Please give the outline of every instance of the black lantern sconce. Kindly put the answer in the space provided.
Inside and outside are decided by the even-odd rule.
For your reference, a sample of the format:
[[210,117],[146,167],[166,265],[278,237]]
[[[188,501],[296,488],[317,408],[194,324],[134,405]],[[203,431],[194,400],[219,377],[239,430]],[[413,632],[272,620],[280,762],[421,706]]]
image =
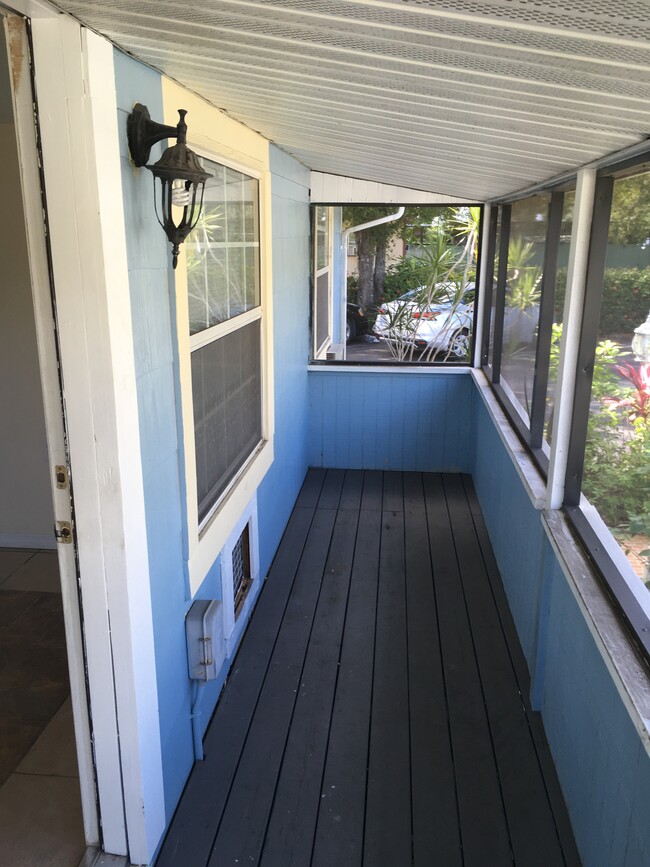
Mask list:
[[[176,268],[180,246],[198,222],[202,211],[205,183],[212,175],[205,172],[197,156],[186,144],[187,126],[184,119],[187,111],[178,109],[180,119],[177,126],[165,125],[151,120],[147,107],[138,103],[134,107],[127,120],[127,133],[130,152],[136,166],[148,168],[153,173],[154,193],[154,202],[157,218],[172,246],[173,268]],[[177,143],[166,149],[161,158],[153,165],[147,165],[151,148],[155,143],[168,138],[176,138]],[[172,206],[183,208],[182,216],[178,224],[173,219]],[[156,187],[156,178],[160,179],[160,215],[158,211],[158,197]]]

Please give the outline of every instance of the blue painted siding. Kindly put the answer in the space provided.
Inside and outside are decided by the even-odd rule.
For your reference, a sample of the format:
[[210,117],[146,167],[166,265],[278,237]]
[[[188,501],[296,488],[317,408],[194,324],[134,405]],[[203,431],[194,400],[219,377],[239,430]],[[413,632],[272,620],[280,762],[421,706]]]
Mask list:
[[262,575],[266,574],[278,545],[307,470],[308,397],[307,390],[307,360],[309,356],[309,258],[310,252],[309,193],[310,173],[301,164],[271,145],[273,249],[274,339],[275,423],[274,462],[258,490],[258,511],[260,534],[260,556]]
[[313,466],[394,470],[453,471],[469,472],[473,464],[472,403],[473,384],[468,373],[457,374],[409,372],[402,371],[398,374],[355,371],[326,371],[310,370],[309,376],[310,418],[309,463]]
[[[146,104],[154,120],[163,118],[161,79],[159,74],[116,50],[115,67],[125,220],[133,329],[152,603],[166,812],[171,817],[193,763],[193,748],[190,721],[190,683],[187,676],[184,623],[187,606],[187,587],[184,536],[184,515],[179,458],[176,346],[173,295],[173,283],[170,279],[168,244],[153,214],[152,197],[152,177],[148,171],[135,169],[129,164],[126,136],[126,118],[136,100]],[[152,159],[158,159],[159,144]]]
[[541,548],[543,532],[539,512],[534,508],[504,447],[479,393],[474,390],[475,452],[473,479],[507,594],[529,670],[533,671],[536,652],[536,639],[539,611]]
[[601,656],[582,613],[543,530],[540,512],[533,507],[515,468],[476,389],[474,396],[475,440],[473,478],[523,648],[533,675],[532,700],[542,717],[578,845],[585,867],[643,867],[650,864],[650,760]]

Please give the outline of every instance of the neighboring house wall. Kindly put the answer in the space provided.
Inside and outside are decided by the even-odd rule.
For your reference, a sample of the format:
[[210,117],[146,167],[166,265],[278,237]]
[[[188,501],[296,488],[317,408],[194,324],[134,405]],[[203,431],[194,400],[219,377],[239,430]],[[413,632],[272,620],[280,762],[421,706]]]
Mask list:
[[475,451],[473,478],[515,622],[532,677],[533,704],[540,711],[583,863],[592,867],[638,867],[649,862],[650,828],[647,818],[650,807],[650,762],[647,736],[641,736],[604,660],[584,614],[543,528],[541,510],[535,506],[500,435],[477,388],[473,395]]
[[309,375],[310,415],[310,444],[309,461],[312,466],[390,470],[469,472],[472,465],[473,444],[472,423],[472,384],[468,370],[437,372],[415,370],[392,373],[385,369],[363,371],[311,368]]
[[[220,551],[215,551],[213,564],[195,594],[191,592],[188,571],[187,519],[180,390],[181,369],[176,319],[176,289],[183,283],[171,277],[169,245],[154,215],[151,174],[134,168],[129,161],[125,130],[127,115],[136,101],[147,105],[153,119],[163,120],[166,84],[158,73],[116,50],[115,57],[124,202],[134,336],[154,628],[167,820],[170,820],[194,761],[191,719],[192,684],[188,678],[184,620],[193,598],[221,599]],[[273,300],[274,386],[275,420],[274,461],[258,489],[258,512],[261,576],[265,577],[307,470],[307,363],[309,348],[309,171],[278,149],[271,148]],[[232,658],[224,664],[216,680],[199,689],[200,730],[206,729]],[[213,111],[217,131],[222,114],[206,106],[205,112]],[[269,145],[258,136],[260,152]],[[196,97],[173,92],[189,102]],[[230,158],[236,162],[238,153],[231,150]],[[187,122],[192,131],[192,111]]]
[[0,474],[3,484],[0,499],[0,545],[14,547],[55,547],[53,527],[54,519],[50,488],[48,458],[32,296],[15,130],[4,40],[0,40],[0,160],[3,167],[3,206],[0,212],[0,257],[3,264],[2,289],[0,293],[0,402],[3,418],[0,434]]

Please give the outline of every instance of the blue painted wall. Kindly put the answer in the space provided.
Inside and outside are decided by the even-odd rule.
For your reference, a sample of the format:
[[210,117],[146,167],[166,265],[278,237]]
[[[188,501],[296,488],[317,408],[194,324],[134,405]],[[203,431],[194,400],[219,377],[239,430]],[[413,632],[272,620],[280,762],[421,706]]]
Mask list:
[[[192,683],[188,680],[184,620],[190,604],[187,571],[187,522],[182,461],[182,435],[177,335],[169,246],[153,212],[152,177],[148,171],[134,169],[129,162],[125,119],[136,101],[146,104],[154,120],[163,118],[161,75],[115,50],[115,67],[126,236],[132,315],[155,646],[166,813],[170,821],[194,761],[191,721]],[[267,572],[307,470],[307,363],[309,347],[309,171],[275,147],[271,149],[273,230],[275,433],[275,460],[258,492],[261,572]],[[227,662],[217,680],[199,690],[200,727],[205,731],[227,673]],[[221,598],[220,564],[218,557],[196,596],[200,598]],[[152,160],[159,158],[160,145],[152,153]]]
[[572,591],[543,530],[540,511],[535,510],[477,390],[474,394],[475,435],[473,478],[523,648],[533,677],[533,703],[542,713],[546,733],[570,815],[576,839],[585,867],[643,867],[650,864],[650,759],[606,667]]
[[473,384],[468,373],[406,372],[323,371],[311,369],[309,375],[310,418],[309,463],[313,466],[394,470],[447,471],[469,472],[473,464],[472,402]]
[[[190,684],[187,674],[184,621],[187,605],[187,582],[185,570],[183,497],[181,491],[177,405],[176,333],[167,241],[153,214],[152,176],[145,169],[135,170],[129,162],[125,119],[136,101],[146,104],[152,117],[159,120],[163,117],[161,79],[159,74],[116,50],[115,66],[123,189],[139,414],[155,648],[166,809],[168,820],[172,814],[194,760],[190,721]],[[153,161],[159,157],[160,144],[152,156]]]
[[309,260],[310,250],[309,193],[310,173],[301,164],[271,145],[270,162],[272,174],[273,272],[274,309],[273,313],[275,404],[274,462],[258,490],[258,505],[261,572],[265,575],[277,548],[307,470],[308,393],[307,362],[309,355]]

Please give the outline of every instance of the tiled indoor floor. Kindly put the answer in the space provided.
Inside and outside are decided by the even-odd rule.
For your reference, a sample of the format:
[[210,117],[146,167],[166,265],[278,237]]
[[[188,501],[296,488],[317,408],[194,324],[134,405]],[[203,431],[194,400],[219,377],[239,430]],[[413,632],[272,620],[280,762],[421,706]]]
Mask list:
[[0,863],[5,867],[77,867],[85,849],[68,679],[58,567],[56,552],[9,549],[0,549]]

